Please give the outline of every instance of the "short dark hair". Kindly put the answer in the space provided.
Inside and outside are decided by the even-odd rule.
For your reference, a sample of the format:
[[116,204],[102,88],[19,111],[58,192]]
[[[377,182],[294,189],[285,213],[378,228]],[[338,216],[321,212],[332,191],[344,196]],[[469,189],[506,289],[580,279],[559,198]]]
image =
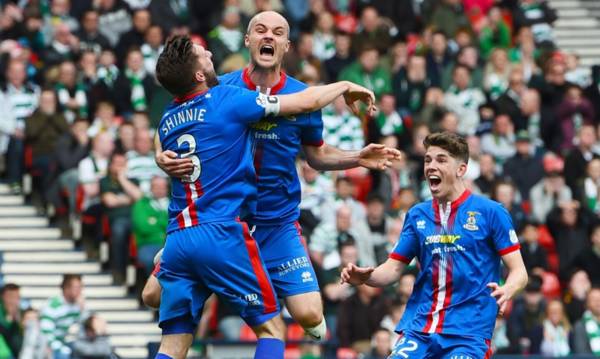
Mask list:
[[6,283],[0,290],[0,294],[4,294],[7,291],[15,291],[20,289],[20,286],[14,283]]
[[197,84],[194,79],[197,66],[197,55],[193,50],[193,44],[189,36],[176,35],[171,37],[167,40],[163,51],[159,56],[156,67],[156,76],[161,85],[173,95],[178,96],[191,92]]
[[72,282],[76,280],[81,282],[82,280],[82,276],[79,274],[64,274],[61,285],[61,287],[63,290]]
[[430,133],[423,141],[423,144],[426,150],[431,146],[439,147],[449,152],[451,156],[465,163],[468,163],[469,157],[469,150],[468,145],[464,137],[458,135],[447,131],[442,132]]

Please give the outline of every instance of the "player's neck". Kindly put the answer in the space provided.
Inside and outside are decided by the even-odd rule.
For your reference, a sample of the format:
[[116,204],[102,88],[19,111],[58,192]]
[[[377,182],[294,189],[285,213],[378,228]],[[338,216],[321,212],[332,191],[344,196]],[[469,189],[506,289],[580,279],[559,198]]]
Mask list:
[[466,187],[462,181],[458,181],[448,193],[447,195],[443,196],[435,197],[435,199],[439,202],[437,203],[442,203],[444,204],[449,202],[453,202],[460,198],[466,190]]
[[281,78],[281,66],[277,66],[269,69],[261,68],[251,63],[250,63],[248,67],[248,74],[252,82],[257,86],[264,88],[271,88],[276,86],[279,82]]

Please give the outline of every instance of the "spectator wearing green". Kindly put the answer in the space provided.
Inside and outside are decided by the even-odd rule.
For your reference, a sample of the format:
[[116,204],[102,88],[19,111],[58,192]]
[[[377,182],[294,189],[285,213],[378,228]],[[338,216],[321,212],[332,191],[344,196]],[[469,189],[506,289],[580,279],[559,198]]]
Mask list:
[[159,176],[154,176],[151,181],[150,194],[143,197],[134,204],[132,210],[132,218],[133,232],[136,240],[138,259],[148,274],[152,273],[153,265],[153,259],[156,254],[162,247],[164,243],[168,221],[169,189],[168,182],[166,178]]
[[431,24],[434,28],[443,32],[448,38],[453,38],[459,28],[471,28],[470,23],[465,13],[460,0],[443,0],[438,3],[433,12],[431,19]]
[[17,284],[8,283],[1,288],[0,293],[0,358],[15,358],[19,356],[23,340],[20,324],[21,316],[20,305],[20,288]]
[[81,276],[77,274],[64,274],[61,286],[62,290],[61,295],[50,298],[41,315],[41,325],[42,331],[52,351],[54,359],[63,359],[70,358],[72,350],[67,343],[66,339],[69,329],[72,325],[78,324],[88,316],[84,307],[84,300],[82,294],[83,287]]
[[479,37],[479,42],[482,58],[487,59],[494,48],[499,48],[508,49],[511,45],[511,32],[509,27],[505,22],[502,17],[501,11],[499,7],[493,7],[490,11],[487,18],[488,22],[481,30]]
[[363,86],[373,91],[376,97],[378,98],[384,93],[392,92],[390,74],[379,63],[379,52],[373,45],[367,44],[362,48],[357,61],[343,69],[339,76],[339,80],[347,80]]

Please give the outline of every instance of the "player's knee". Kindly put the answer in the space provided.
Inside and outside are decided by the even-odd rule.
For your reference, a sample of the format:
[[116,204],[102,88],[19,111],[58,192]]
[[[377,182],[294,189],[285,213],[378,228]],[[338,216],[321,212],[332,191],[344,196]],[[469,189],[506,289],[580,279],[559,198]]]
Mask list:
[[315,327],[319,325],[324,319],[322,309],[320,306],[307,306],[300,311],[294,318],[302,327],[307,328]]
[[258,326],[252,328],[258,338],[269,338],[267,337],[276,338],[281,340],[285,340],[285,332],[286,326],[279,314],[268,321]]
[[150,276],[147,282],[142,291],[142,299],[144,304],[150,308],[154,309],[158,309],[160,305],[161,289],[160,285],[158,281],[155,276]]

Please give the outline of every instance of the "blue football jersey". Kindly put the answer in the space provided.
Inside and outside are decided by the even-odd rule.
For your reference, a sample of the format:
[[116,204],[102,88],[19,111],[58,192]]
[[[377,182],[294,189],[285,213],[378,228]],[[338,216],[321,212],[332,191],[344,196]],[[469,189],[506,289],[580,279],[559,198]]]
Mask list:
[[250,135],[250,126],[265,116],[264,102],[259,99],[256,92],[232,86],[219,85],[205,92],[196,94],[174,101],[165,111],[158,128],[159,136],[163,150],[175,151],[182,158],[187,157],[191,158],[195,167],[192,174],[183,179],[172,178],[172,196],[169,208],[169,223],[167,232],[196,225],[202,223],[230,220],[240,217],[252,216],[256,209],[256,198],[255,175],[252,159]]
[[472,336],[491,339],[498,310],[495,298],[491,296],[491,289],[486,287],[489,282],[499,282],[500,274],[501,256],[514,251],[519,250],[520,246],[508,212],[497,202],[465,191],[460,198],[452,203],[449,212],[442,210],[435,199],[415,205],[407,213],[401,235],[390,257],[408,263],[416,257],[420,264],[421,270],[401,321],[397,327],[397,331],[410,330],[428,333],[437,333]]
[[[262,119],[252,127],[253,150],[258,192],[257,212],[252,223],[280,223],[297,220],[299,214],[299,206],[301,198],[301,190],[295,164],[295,159],[302,145],[310,145],[319,146],[323,145],[321,111],[308,113],[285,117],[270,117]],[[280,82],[275,86],[264,91],[269,95],[297,93],[308,87],[303,83],[281,72]],[[221,83],[253,90],[260,90],[250,79],[246,69],[222,75],[219,79]]]

